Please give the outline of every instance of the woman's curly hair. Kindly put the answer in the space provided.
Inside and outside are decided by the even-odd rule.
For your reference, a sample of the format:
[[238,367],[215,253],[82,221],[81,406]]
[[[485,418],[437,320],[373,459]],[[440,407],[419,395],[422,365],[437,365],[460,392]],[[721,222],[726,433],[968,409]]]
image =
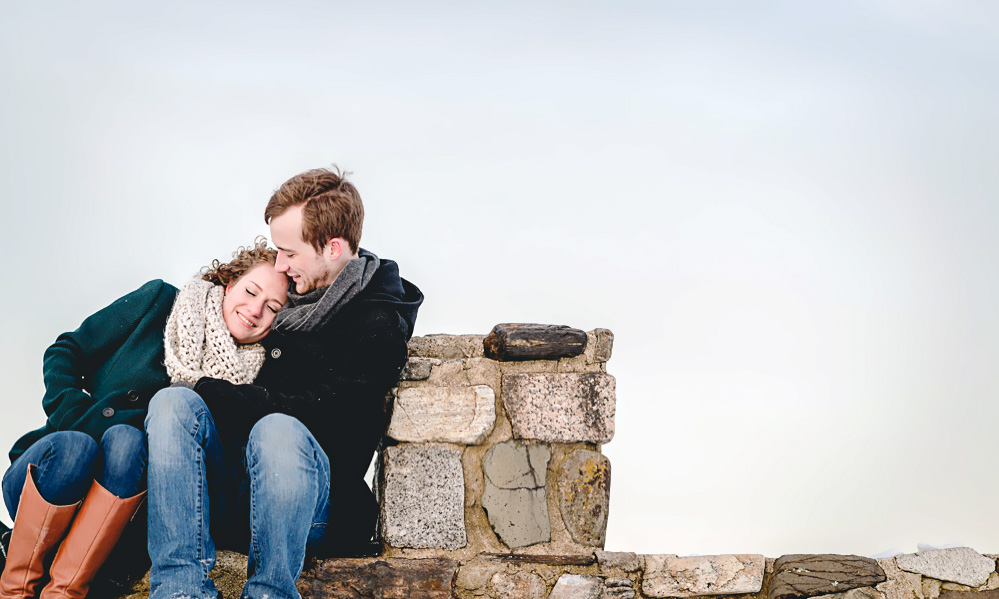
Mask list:
[[262,236],[256,237],[252,246],[240,247],[233,253],[233,259],[225,264],[216,258],[209,266],[201,268],[201,279],[217,285],[227,286],[234,283],[248,271],[259,264],[268,263],[272,265],[276,263],[277,251],[267,246],[267,239]]

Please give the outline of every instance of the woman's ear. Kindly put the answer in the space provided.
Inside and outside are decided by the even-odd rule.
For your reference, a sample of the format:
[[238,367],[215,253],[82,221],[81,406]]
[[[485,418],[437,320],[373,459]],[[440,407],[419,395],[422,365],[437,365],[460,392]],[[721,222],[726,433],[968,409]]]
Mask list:
[[231,289],[232,285],[233,284],[228,284],[230,285],[226,285],[224,289],[224,295],[227,295]]

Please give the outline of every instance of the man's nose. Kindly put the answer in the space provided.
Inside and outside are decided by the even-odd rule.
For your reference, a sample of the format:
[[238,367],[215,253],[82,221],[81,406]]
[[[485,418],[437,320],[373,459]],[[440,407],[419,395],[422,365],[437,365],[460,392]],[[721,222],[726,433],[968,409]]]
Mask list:
[[280,273],[284,273],[289,270],[289,266],[283,253],[284,252],[278,251],[275,263],[275,270]]

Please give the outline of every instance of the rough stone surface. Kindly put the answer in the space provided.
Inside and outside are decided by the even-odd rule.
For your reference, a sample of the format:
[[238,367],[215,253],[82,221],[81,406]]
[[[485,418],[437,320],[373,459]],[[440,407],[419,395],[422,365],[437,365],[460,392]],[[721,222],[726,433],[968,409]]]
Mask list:
[[515,438],[567,443],[578,442],[607,443],[613,438],[615,407],[615,377],[600,373],[580,374],[508,374],[502,376],[502,398]]
[[453,360],[465,358],[475,358],[484,356],[483,335],[457,335],[435,334],[421,337],[414,337],[408,342],[409,356],[413,357],[434,358],[444,360]]
[[993,590],[977,591],[944,591],[939,595],[939,599],[999,599],[999,589],[991,589]]
[[546,499],[546,472],[551,453],[547,446],[510,441],[496,445],[485,454],[482,463],[484,486],[482,501],[490,524],[501,541],[513,549],[551,540],[551,532]]
[[885,594],[871,587],[862,587],[843,592],[815,596],[814,599],[885,599]]
[[899,555],[895,557],[896,562],[900,569],[945,581],[953,582],[973,587],[985,584],[988,580],[990,574],[996,570],[996,562],[967,547],[930,550],[912,554]]
[[921,584],[922,576],[900,570],[896,564],[894,557],[877,559],[876,561],[883,570],[887,578],[885,582],[878,584],[875,588],[884,594],[886,599],[925,599]]
[[515,574],[497,573],[491,579],[489,587],[489,595],[495,599],[541,599],[545,596],[546,586],[542,578],[536,574],[528,572],[520,572]]
[[503,361],[534,360],[552,360],[564,357],[570,357],[582,354],[587,344],[587,334],[581,330],[566,326],[556,325],[518,323],[497,324],[483,341],[484,354],[487,358]]
[[773,579],[770,585],[770,599],[783,599],[791,597],[807,597],[844,592],[851,589],[876,585],[886,580],[885,573],[874,559],[851,555],[811,554],[796,554],[782,556],[775,561]]
[[303,599],[334,599],[410,597],[424,599],[451,599],[452,595],[452,581],[458,569],[458,563],[454,560],[438,558],[427,559],[377,558],[361,559],[335,559],[319,561],[314,568],[304,573],[297,585]]
[[483,384],[470,387],[415,387],[396,390],[392,415],[387,435],[399,441],[412,442],[426,442],[431,441],[470,444],[477,444],[483,441],[491,431],[495,422],[495,395],[491,387]]
[[561,467],[558,483],[559,503],[562,516],[567,529],[574,541],[583,545],[604,546],[610,497],[610,482],[611,476],[609,459],[599,453],[586,450],[575,450]]
[[441,363],[441,360],[432,358],[425,358],[413,357],[409,358],[400,375],[400,381],[420,381],[428,379],[432,371],[433,366]]
[[[452,387],[472,386],[482,384],[488,385],[493,388],[495,392],[499,391],[501,378],[500,363],[486,358],[472,358],[468,359],[443,361],[434,367],[426,384],[433,386]],[[406,384],[400,383],[400,387],[409,386],[423,386],[418,384]]]
[[598,328],[593,331],[596,338],[596,342],[592,360],[595,362],[607,362],[611,358],[614,339],[614,334],[608,329]]
[[562,574],[558,579],[551,592],[548,599],[600,599],[603,589],[603,584],[600,578],[592,576],[577,575],[571,574]]
[[629,578],[621,577],[612,577],[604,579],[604,588],[600,599],[634,599],[635,593],[632,582]]
[[[923,599],[937,599],[942,591],[942,586],[944,583],[939,580],[931,578],[924,578],[920,576],[922,585]],[[959,585],[964,590],[968,589],[962,585]]]
[[700,595],[717,595],[755,593],[761,591],[765,566],[765,559],[763,555],[740,554],[690,557],[678,557],[674,555],[645,555],[645,572],[642,584],[642,592],[651,597],[690,597]]
[[390,446],[383,453],[384,485],[380,487],[382,495],[381,528],[383,540],[394,547],[457,549],[466,545],[466,534],[464,520],[464,484],[460,450],[449,446],[432,444]]
[[619,569],[626,572],[633,572],[638,571],[641,567],[641,561],[636,553],[630,552],[613,552],[600,550],[595,552],[598,563],[601,569]]
[[498,564],[466,564],[461,566],[455,579],[455,586],[456,590],[463,591],[468,594],[475,596],[482,596],[486,594],[491,578],[503,568]]

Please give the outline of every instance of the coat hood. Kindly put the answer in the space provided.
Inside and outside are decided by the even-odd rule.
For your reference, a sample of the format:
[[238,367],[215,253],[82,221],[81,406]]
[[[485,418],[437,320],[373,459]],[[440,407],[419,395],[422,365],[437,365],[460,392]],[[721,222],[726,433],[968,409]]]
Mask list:
[[397,312],[407,325],[406,339],[409,340],[412,336],[418,310],[424,299],[422,292],[414,284],[400,277],[398,265],[393,260],[381,259],[380,265],[369,282],[364,289],[353,301],[370,306],[379,306]]

